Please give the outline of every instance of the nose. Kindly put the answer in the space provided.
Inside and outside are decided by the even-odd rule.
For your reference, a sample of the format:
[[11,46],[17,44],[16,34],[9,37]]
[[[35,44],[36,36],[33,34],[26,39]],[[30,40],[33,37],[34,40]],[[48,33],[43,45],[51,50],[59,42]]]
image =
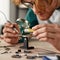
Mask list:
[[35,14],[36,14],[36,9],[34,4],[32,8],[32,9]]

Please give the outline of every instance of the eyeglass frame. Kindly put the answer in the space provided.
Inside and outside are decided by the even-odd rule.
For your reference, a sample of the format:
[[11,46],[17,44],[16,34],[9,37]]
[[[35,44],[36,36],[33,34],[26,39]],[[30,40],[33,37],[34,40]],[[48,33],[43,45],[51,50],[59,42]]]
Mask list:
[[[29,8],[32,8],[35,3],[36,2],[27,2],[23,0],[21,0],[22,4]],[[25,4],[28,3],[30,5]]]

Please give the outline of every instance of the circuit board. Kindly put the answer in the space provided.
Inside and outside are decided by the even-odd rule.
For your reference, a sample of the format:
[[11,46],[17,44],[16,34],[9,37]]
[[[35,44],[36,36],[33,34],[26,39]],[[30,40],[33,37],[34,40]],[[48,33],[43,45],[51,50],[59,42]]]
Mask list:
[[[53,55],[59,54],[60,56],[60,53],[59,53],[46,49],[39,47],[41,48],[37,47],[39,48],[34,47],[34,49],[24,49],[20,48],[23,44],[24,43],[19,44],[21,43],[15,45],[11,45],[7,44],[4,42],[5,43],[1,42],[0,43],[0,59],[2,60],[6,59],[7,60],[7,59],[12,60],[12,59],[19,60],[17,59],[25,60],[23,59],[27,60],[31,59],[32,60],[32,59],[36,60],[40,60],[43,56],[52,55]],[[34,43],[36,43],[35,41]],[[33,45],[32,43],[31,45]],[[4,58],[3,59],[3,57],[4,57]]]

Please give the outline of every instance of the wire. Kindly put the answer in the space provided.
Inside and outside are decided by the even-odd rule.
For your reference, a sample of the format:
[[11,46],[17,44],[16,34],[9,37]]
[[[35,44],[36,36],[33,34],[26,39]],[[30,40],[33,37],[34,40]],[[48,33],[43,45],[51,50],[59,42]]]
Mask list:
[[8,20],[4,12],[0,10],[0,14],[1,12],[2,14],[6,20]]

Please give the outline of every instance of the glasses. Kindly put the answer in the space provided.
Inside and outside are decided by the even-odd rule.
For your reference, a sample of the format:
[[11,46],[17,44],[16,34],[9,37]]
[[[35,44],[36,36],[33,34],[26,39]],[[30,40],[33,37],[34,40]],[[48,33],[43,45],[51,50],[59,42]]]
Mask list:
[[[35,5],[36,11],[37,13],[42,12],[42,13],[45,12],[46,6],[47,2],[48,4],[47,0],[46,1],[44,0],[36,0],[33,2],[27,2],[23,0],[22,1],[22,5],[23,3],[26,7],[31,8],[33,8],[33,5]],[[45,3],[46,3],[46,4],[45,5]]]
[[45,5],[41,3],[43,3],[44,2],[40,3],[39,4],[40,0],[36,0],[33,2],[27,2],[23,0],[22,0],[22,4],[29,8],[33,8],[33,5],[35,5],[36,11],[39,12],[44,12],[45,10]]
[[22,1],[21,0],[22,4],[29,8],[32,8],[35,3],[33,2],[27,2],[23,0]]
[[31,3],[24,3],[25,6],[29,8],[32,8],[33,6],[33,4]]

